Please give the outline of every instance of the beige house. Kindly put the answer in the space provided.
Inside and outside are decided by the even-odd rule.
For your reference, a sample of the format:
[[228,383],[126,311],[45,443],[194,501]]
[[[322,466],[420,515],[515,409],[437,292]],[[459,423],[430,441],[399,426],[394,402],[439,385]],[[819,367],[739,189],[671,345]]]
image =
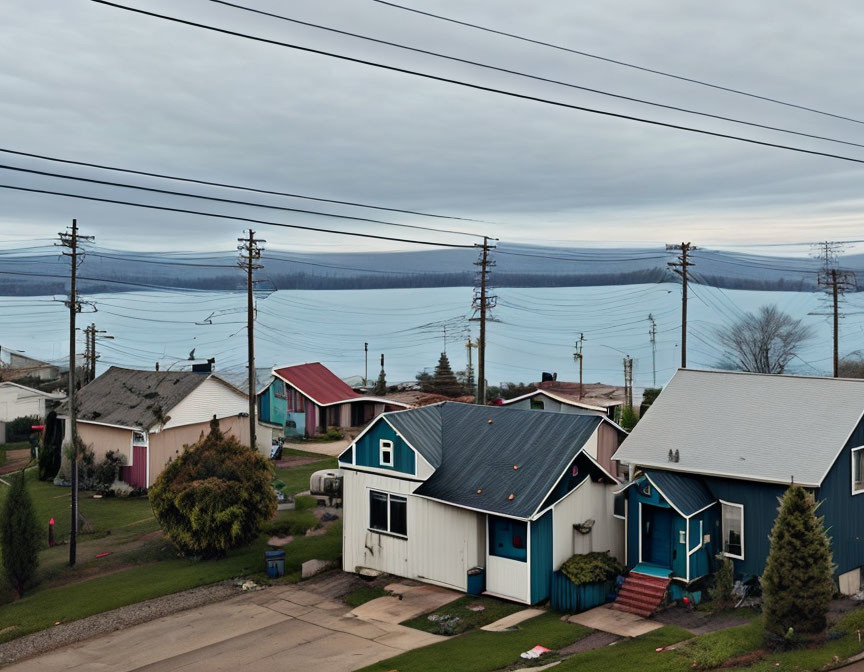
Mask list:
[[[180,454],[185,446],[194,443],[207,433],[213,416],[217,417],[222,432],[245,444],[249,443],[248,396],[213,373],[132,370],[113,367],[79,391],[77,398],[78,433],[81,439],[94,453],[97,461],[112,450],[123,456],[124,464],[121,470],[121,479],[135,487],[150,487],[171,459]],[[260,451],[268,450],[265,439],[270,434],[259,427],[256,431]],[[68,438],[68,417],[62,416],[66,421],[66,434]]]

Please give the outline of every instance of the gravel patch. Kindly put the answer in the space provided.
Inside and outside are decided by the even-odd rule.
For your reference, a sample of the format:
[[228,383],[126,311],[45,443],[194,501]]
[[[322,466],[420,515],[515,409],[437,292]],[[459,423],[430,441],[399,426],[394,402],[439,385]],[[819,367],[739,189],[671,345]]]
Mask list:
[[698,635],[706,634],[717,631],[748,624],[751,618],[737,614],[734,610],[719,614],[703,611],[690,610],[680,607],[673,607],[653,615],[652,619],[666,625],[678,626]]
[[609,633],[599,631],[590,634],[570,645],[561,649],[556,652],[560,655],[568,656],[589,651],[609,645],[621,639],[619,636]]
[[186,610],[223,600],[238,595],[240,591],[233,581],[225,581],[216,584],[200,587],[126,606],[31,634],[0,645],[0,665],[4,665],[30,657],[53,651],[61,647]]

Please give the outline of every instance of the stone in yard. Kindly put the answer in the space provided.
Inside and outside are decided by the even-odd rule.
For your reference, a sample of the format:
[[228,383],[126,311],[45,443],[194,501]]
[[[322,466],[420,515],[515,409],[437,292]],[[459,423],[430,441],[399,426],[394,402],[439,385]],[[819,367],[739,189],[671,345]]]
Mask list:
[[301,577],[304,579],[309,578],[326,570],[332,567],[333,563],[329,561],[320,560],[316,559],[312,559],[302,563],[301,570]]
[[268,539],[268,545],[275,547],[282,547],[292,542],[294,538],[290,535],[286,536],[274,536]]
[[474,603],[472,604],[467,606],[467,609],[473,612],[480,612],[485,611],[485,607],[483,604],[479,603]]
[[327,529],[323,527],[317,528],[311,528],[306,531],[305,536],[309,537],[316,536],[321,536],[327,534]]

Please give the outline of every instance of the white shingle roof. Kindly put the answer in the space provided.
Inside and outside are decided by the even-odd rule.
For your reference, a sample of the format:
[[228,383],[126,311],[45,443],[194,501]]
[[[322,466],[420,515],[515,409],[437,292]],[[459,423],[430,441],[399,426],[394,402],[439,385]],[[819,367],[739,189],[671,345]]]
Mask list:
[[[787,483],[794,477],[796,483],[813,486],[820,484],[864,414],[864,380],[818,378],[681,369],[676,374],[618,450],[614,459],[642,466],[705,474]],[[680,462],[668,462],[669,449],[679,451]]]

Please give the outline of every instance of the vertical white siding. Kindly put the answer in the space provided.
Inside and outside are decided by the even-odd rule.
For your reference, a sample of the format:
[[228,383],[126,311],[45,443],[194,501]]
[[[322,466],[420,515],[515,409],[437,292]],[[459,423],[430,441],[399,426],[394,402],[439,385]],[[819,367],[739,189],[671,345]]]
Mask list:
[[[343,534],[343,570],[352,572],[363,567],[465,590],[467,586],[467,570],[475,566],[483,566],[485,557],[485,517],[477,513],[442,504],[410,495],[421,483],[345,469],[344,487]],[[408,539],[403,539],[369,530],[369,489],[407,496]]]
[[[624,528],[622,520],[613,517],[614,487],[586,479],[579,487],[554,506],[553,518],[553,568],[558,569],[563,562],[573,555],[595,551],[610,551],[611,555],[623,562]],[[582,523],[592,518],[595,523],[590,533],[584,535],[573,529],[573,525]]]
[[496,556],[488,556],[486,570],[486,591],[495,595],[530,604],[530,596],[529,563]]
[[22,388],[9,385],[0,387],[0,421],[8,422],[22,416],[37,416],[44,419],[45,413],[45,398],[37,393],[31,394]]
[[212,377],[207,379],[172,409],[166,409],[166,413],[170,418],[162,429],[168,429],[179,426],[209,421],[215,415],[220,419],[248,412],[248,401],[246,396],[218,379]]

